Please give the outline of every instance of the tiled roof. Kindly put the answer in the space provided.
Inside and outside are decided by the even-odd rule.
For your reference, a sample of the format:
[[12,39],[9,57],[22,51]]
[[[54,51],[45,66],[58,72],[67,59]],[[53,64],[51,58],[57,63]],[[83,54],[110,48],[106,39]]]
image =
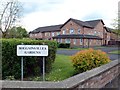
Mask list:
[[106,28],[107,33],[108,32],[112,32],[113,30],[114,29],[107,27],[103,27]]
[[89,24],[89,23],[75,19],[71,18],[72,21],[82,26],[87,27],[93,28],[94,27]]
[[63,24],[58,25],[54,25],[50,26],[40,27],[30,32],[31,33],[35,33],[44,32],[57,31],[61,29],[65,24],[71,20],[77,24],[81,26],[91,28],[95,28],[95,27],[100,21],[104,24],[102,20],[101,19],[88,21],[83,21],[71,18],[68,20]]
[[52,38],[60,38],[58,39],[65,38],[75,38],[80,39],[81,38],[94,39],[103,39],[97,36],[91,35],[76,34],[71,34],[69,35],[59,35]]
[[54,25],[50,26],[40,27],[36,29],[29,33],[35,33],[44,32],[49,31],[47,32],[52,31],[57,31],[61,29],[59,28],[63,25],[61,24],[59,25]]
[[103,21],[101,20],[103,19],[97,19],[99,20],[94,20],[86,21],[84,22],[88,23],[93,27],[94,27],[101,21],[103,24],[104,25]]

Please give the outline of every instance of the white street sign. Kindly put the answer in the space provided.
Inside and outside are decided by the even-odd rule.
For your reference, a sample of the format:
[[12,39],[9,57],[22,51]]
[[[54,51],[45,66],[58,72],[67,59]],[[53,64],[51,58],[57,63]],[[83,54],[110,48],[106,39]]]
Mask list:
[[48,46],[46,45],[17,45],[17,56],[48,56]]

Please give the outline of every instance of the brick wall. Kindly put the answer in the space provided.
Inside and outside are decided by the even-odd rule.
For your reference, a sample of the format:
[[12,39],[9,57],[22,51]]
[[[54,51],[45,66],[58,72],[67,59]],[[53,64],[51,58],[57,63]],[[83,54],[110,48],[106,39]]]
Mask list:
[[120,70],[120,69],[118,69],[120,66],[114,66],[116,67],[112,68],[107,71],[100,74],[89,79],[85,81],[76,87],[79,88],[101,88],[105,86],[105,85],[111,81],[116,77],[119,75],[118,70]]
[[[119,75],[120,75],[120,64],[119,60],[115,60],[109,63],[93,69],[82,73],[74,76],[62,81],[56,82],[50,82],[44,81],[46,82],[30,81],[0,81],[1,84],[2,82],[2,88],[6,89],[11,88],[11,90],[16,88],[20,88],[20,89],[24,88],[24,90],[31,90],[35,89],[33,90],[44,89],[46,90],[53,89],[51,90],[56,89],[67,89],[72,88],[72,90],[76,90],[81,89],[79,90],[86,88],[101,88],[105,86],[106,84],[110,82]],[[117,84],[116,89],[118,86]]]
[[72,21],[69,21],[68,23],[64,25],[61,29],[61,33],[60,33],[62,36],[64,28],[66,30],[66,34],[70,34],[70,30],[71,28],[74,29],[74,34],[78,34],[78,28],[79,30],[80,28],[80,33],[79,34],[83,34],[83,27],[81,27],[81,26],[77,24]]

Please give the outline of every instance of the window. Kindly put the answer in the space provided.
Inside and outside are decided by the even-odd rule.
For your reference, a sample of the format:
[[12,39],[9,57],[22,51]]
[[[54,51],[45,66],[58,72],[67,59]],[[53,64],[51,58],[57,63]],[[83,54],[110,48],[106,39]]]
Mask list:
[[57,35],[60,35],[60,32],[57,32]]
[[45,36],[47,36],[47,33],[45,33]]
[[76,44],[76,39],[73,39],[73,44]]
[[32,35],[34,34],[30,34],[30,37],[34,36]]
[[65,43],[70,43],[70,39],[65,39]]
[[60,43],[62,43],[62,39],[60,39]]
[[78,34],[80,34],[80,29],[78,29]]
[[37,34],[34,35],[37,36]]
[[70,29],[70,34],[74,34],[74,29]]
[[52,36],[54,36],[54,32],[52,32]]
[[94,35],[97,35],[97,32],[95,30]]
[[48,36],[50,36],[50,32],[48,32]]
[[66,30],[64,28],[63,30],[63,34],[66,34]]
[[82,45],[83,39],[80,39],[80,45]]
[[58,39],[58,42],[61,43],[62,43],[62,39]]

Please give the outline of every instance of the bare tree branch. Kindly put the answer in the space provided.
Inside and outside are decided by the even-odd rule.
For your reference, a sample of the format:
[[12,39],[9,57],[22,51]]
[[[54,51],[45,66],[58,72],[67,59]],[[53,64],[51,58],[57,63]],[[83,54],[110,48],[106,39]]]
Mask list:
[[0,22],[0,30],[3,34],[2,25],[2,20],[7,8],[8,8],[8,7],[10,3],[11,2],[8,2],[5,7],[1,15]]
[[2,35],[3,33],[5,37],[6,36],[9,29],[12,28],[13,24],[15,24],[15,23],[17,20],[19,16],[21,7],[17,0],[13,1],[14,0],[7,2],[5,5],[5,6],[2,11],[0,18],[0,30],[2,33]]

